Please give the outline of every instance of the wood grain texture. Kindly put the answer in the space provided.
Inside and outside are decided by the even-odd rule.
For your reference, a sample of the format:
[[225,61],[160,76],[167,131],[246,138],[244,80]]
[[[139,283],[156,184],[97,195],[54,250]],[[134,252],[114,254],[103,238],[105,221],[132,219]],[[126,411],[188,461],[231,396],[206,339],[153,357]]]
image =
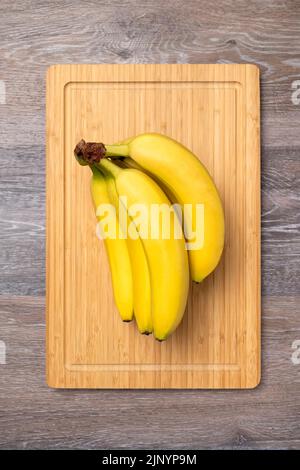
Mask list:
[[[0,147],[1,156],[0,165],[1,176],[0,185],[1,202],[0,209],[0,221],[1,225],[0,238],[1,242],[0,261],[1,266],[0,289],[2,294],[8,293],[14,295],[45,295],[45,147],[35,145],[22,147]],[[300,168],[299,161],[300,149],[296,147],[284,147],[276,148],[262,147],[262,178],[261,182],[262,218],[262,295],[296,295],[299,290],[300,264],[300,230],[298,189],[300,185]]]
[[[133,0],[122,1],[118,0],[110,1],[76,0],[71,9],[68,0],[51,3],[41,0],[11,1],[3,0],[1,4],[0,57],[1,78],[7,82],[7,103],[5,109],[9,110],[9,118],[4,120],[3,141],[5,145],[24,144],[31,142],[33,136],[38,144],[44,143],[44,109],[45,73],[48,66],[55,63],[251,63],[259,65],[262,73],[263,144],[274,147],[285,146],[288,141],[300,147],[300,138],[298,130],[299,110],[291,101],[291,82],[299,78],[300,34],[299,18],[300,12],[299,2],[294,0],[255,0],[251,2],[228,0],[209,1],[187,0],[183,12],[180,0],[169,0],[162,2],[155,0],[137,2]],[[19,131],[16,135],[14,129],[17,124]]]
[[[5,340],[8,353],[7,365],[0,365],[0,424],[1,448],[61,448],[134,447],[279,448],[299,448],[299,366],[291,364],[291,342],[300,338],[299,323],[300,259],[300,222],[299,199],[300,175],[300,106],[295,106],[291,101],[292,81],[300,78],[300,45],[299,2],[293,0],[219,1],[187,0],[183,8],[178,0],[116,1],[77,0],[49,2],[42,0],[2,0],[0,4],[0,77],[6,84],[6,104],[0,106],[0,193],[1,199],[0,261],[1,265],[0,292],[4,294],[0,319],[0,340]],[[261,70],[262,129],[262,293],[263,297],[262,360],[262,382],[258,388],[250,392],[176,391],[50,391],[44,382],[44,299],[36,297],[15,298],[24,295],[44,296],[45,292],[45,73],[48,66],[55,63],[256,63]]]
[[198,390],[172,391],[152,390],[53,390],[47,387],[44,378],[45,335],[44,318],[45,303],[42,297],[9,297],[1,296],[0,301],[0,314],[4,326],[1,330],[1,336],[8,346],[6,366],[1,366],[0,394],[1,398],[1,421],[0,448],[170,448],[299,448],[300,442],[299,421],[300,417],[298,396],[300,391],[299,367],[293,365],[290,359],[292,342],[300,335],[298,312],[299,297],[269,297],[263,308],[263,374],[260,386],[253,390],[228,391]]
[[[251,65],[220,65],[55,65],[48,70],[47,79],[47,354],[47,381],[50,386],[60,388],[254,388],[260,381],[260,178],[259,77],[258,68]],[[116,142],[144,132],[156,132],[168,135],[190,148],[209,170],[219,190],[225,213],[225,246],[222,260],[216,271],[203,284],[191,286],[187,309],[182,324],[166,342],[158,343],[153,337],[140,335],[134,323],[127,325],[120,321],[114,304],[109,269],[103,243],[95,235],[95,216],[90,194],[90,169],[79,167],[72,152],[78,140]]]

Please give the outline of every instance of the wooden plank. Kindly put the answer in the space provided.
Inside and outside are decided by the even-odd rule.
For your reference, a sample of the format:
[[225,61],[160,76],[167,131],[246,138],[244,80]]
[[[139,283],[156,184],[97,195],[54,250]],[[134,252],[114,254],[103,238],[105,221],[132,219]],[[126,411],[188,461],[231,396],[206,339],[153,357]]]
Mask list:
[[45,382],[45,328],[44,324],[45,300],[40,297],[11,297],[0,296],[0,337],[7,345],[7,364],[0,367],[0,448],[50,448],[94,448],[163,448],[176,449],[215,448],[254,449],[299,448],[300,442],[299,415],[299,396],[300,390],[299,367],[291,362],[292,342],[300,338],[299,317],[299,297],[270,297],[262,304],[263,316],[262,332],[263,336],[263,374],[260,386],[253,390],[233,390],[229,391],[203,390],[55,390],[48,388]]
[[[223,0],[221,7],[218,2],[208,5],[202,0],[188,0],[182,16],[181,2],[168,0],[160,4],[157,0],[143,1],[138,3],[134,0],[116,0],[108,4],[94,2],[90,4],[75,0],[71,12],[69,2],[65,0],[60,1],[58,10],[49,3],[35,3],[31,0],[24,2],[14,1],[14,8],[9,0],[3,0],[1,5],[2,22],[0,32],[1,53],[0,58],[1,77],[6,83],[7,97],[4,114],[0,114],[0,122],[3,133],[1,140],[6,146],[30,144],[33,136],[36,143],[44,145],[44,107],[45,97],[44,78],[47,67],[55,63],[250,63],[259,65],[262,74],[261,87],[264,125],[262,129],[263,145],[274,147],[284,147],[289,142],[300,147],[299,120],[299,107],[292,103],[292,82],[299,79],[300,34],[298,21],[300,8],[299,2],[291,0],[280,2],[273,0],[248,2],[244,0],[237,3],[230,0]],[[79,34],[73,34],[79,18],[84,25]],[[101,34],[98,30],[101,21]]]
[[[6,104],[0,106],[1,164],[0,197],[1,201],[0,260],[1,268],[0,291],[11,295],[1,302],[0,339],[6,339],[10,359],[6,366],[0,366],[0,424],[1,448],[108,448],[131,447],[158,448],[202,447],[213,448],[299,448],[299,366],[293,366],[290,360],[291,342],[299,338],[299,307],[300,249],[298,196],[299,188],[300,152],[299,109],[291,100],[292,81],[299,79],[300,54],[299,3],[289,0],[282,2],[275,0],[233,2],[229,0],[208,3],[201,0],[187,0],[182,15],[182,2],[167,0],[97,2],[73,1],[71,10],[69,1],[62,0],[57,4],[27,0],[1,0],[0,77],[6,84]],[[251,62],[259,65],[261,73],[262,123],[262,263],[263,323],[263,379],[259,388],[249,392],[137,391],[50,391],[44,384],[44,301],[40,297],[17,299],[16,295],[44,296],[45,196],[44,148],[45,136],[45,71],[50,64],[62,62],[103,63],[150,62],[183,63]]]
[[[54,387],[91,388],[244,388],[257,386],[260,373],[260,245],[259,236],[260,218],[259,101],[258,69],[250,65],[177,65],[69,66],[52,66],[48,72],[47,93],[47,187],[48,240],[47,248],[48,310],[48,383]],[[95,219],[89,189],[90,172],[88,168],[80,168],[73,156],[73,147],[83,137],[89,141],[101,140],[112,142],[150,130],[167,134],[191,148],[202,160],[214,177],[225,207],[226,239],[223,259],[218,269],[200,286],[192,287],[185,317],[182,325],[168,341],[158,344],[153,338],[139,335],[134,325],[125,325],[120,322],[114,306],[107,262],[103,247],[95,235]]]
[[[1,206],[0,213],[0,238],[1,242],[0,259],[1,268],[0,287],[1,294],[45,296],[45,148],[37,145],[21,147],[0,147],[1,157],[1,170],[0,193]],[[262,293],[264,297],[271,295],[296,295],[299,290],[300,262],[300,228],[297,192],[300,185],[300,166],[299,159],[300,147],[288,147],[276,148],[262,147],[262,177],[261,186],[262,208]]]

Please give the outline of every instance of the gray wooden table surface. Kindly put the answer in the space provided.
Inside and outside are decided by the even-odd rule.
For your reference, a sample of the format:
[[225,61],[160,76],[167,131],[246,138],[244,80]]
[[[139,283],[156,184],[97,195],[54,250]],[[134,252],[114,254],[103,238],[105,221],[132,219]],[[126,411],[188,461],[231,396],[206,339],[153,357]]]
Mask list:
[[[51,0],[1,0],[0,7],[0,279],[0,448],[300,448],[300,365],[292,345],[300,336],[300,104],[292,90],[300,79],[300,0],[217,1],[191,0],[117,0]],[[262,381],[257,389],[245,391],[56,391],[46,387],[44,366],[45,304],[45,70],[51,63],[140,63],[257,63],[261,71],[262,130]]]

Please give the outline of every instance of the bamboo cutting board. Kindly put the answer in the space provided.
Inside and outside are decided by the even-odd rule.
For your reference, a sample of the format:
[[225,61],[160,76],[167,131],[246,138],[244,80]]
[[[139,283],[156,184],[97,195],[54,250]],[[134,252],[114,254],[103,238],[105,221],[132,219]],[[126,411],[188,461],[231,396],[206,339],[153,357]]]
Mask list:
[[[47,381],[50,387],[73,388],[253,388],[260,381],[260,163],[259,130],[259,71],[254,65],[56,65],[49,68],[47,75]],[[108,264],[102,243],[96,236],[96,221],[90,194],[90,170],[79,166],[73,155],[74,146],[81,139],[112,143],[143,132],[158,132],[171,136],[192,150],[205,164],[215,180],[225,208],[226,237],[224,254],[216,272],[199,285],[192,285],[187,310],[181,325],[166,342],[160,343],[151,337],[138,334],[135,324],[122,324],[114,305]]]

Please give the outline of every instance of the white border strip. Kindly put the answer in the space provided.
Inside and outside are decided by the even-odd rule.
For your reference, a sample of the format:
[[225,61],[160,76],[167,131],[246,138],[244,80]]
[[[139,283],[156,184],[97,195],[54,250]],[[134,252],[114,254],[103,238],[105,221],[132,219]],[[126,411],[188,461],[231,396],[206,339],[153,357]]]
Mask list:
[[6,102],[6,86],[4,81],[2,80],[0,80],[0,104],[4,104],[5,106]]

